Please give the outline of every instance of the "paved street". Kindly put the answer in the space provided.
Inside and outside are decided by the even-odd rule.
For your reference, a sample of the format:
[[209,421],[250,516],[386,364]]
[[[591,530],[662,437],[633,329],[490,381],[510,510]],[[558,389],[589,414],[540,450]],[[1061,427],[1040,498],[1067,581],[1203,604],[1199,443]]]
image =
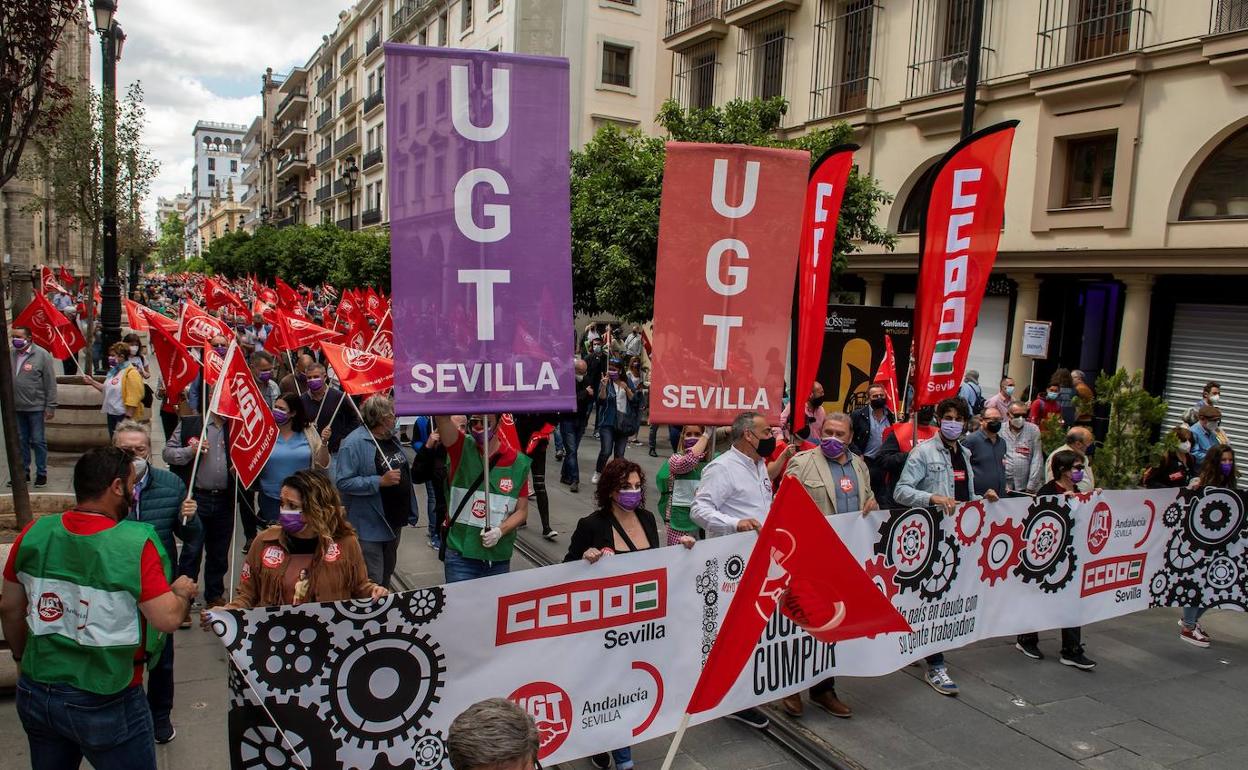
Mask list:
[[[1058,665],[1056,633],[1041,634],[1041,646],[1050,657],[1042,662],[1027,661],[1006,638],[984,642],[949,654],[950,670],[963,691],[958,698],[944,698],[923,684],[918,666],[871,679],[840,678],[837,691],[856,710],[853,719],[837,720],[810,705],[797,726],[828,746],[846,766],[887,770],[923,770],[927,768],[1182,768],[1186,770],[1245,767],[1248,757],[1241,726],[1248,722],[1248,619],[1239,613],[1213,612],[1204,621],[1216,644],[1204,651],[1178,641],[1174,610],[1157,609],[1090,626],[1084,630],[1089,653],[1100,664],[1094,673],[1084,673]],[[178,686],[174,720],[180,733],[173,743],[158,748],[162,769],[189,770],[224,767],[228,761],[225,737],[225,654],[213,637],[197,628],[176,633]],[[722,720],[689,730],[682,748],[678,768],[802,768],[781,748],[738,724]],[[552,453],[548,460],[553,525],[562,533],[556,544],[541,540],[535,504],[525,540],[552,560],[561,560],[576,519],[590,511],[592,486],[586,482],[578,495],[557,483],[558,471]],[[401,580],[413,588],[441,583],[440,564],[428,546],[423,526],[405,531],[400,551]],[[10,696],[0,700],[9,718],[0,720],[0,742],[11,748],[3,767],[24,767],[29,760],[25,741]],[[640,768],[659,768],[669,740],[665,738],[639,745],[634,753]],[[50,490],[68,490],[73,457],[59,454],[52,462]],[[651,479],[661,460],[647,457],[645,447],[629,447],[627,456],[640,462]],[[591,469],[599,444],[587,435],[580,454],[583,469]],[[517,555],[515,568],[530,567]],[[585,760],[564,766],[590,767]]]

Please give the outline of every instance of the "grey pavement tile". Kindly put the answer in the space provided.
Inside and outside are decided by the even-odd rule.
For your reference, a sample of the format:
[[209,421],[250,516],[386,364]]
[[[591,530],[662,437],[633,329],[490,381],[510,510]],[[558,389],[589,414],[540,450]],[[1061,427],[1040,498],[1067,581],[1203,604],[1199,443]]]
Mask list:
[[1204,754],[1209,750],[1185,740],[1154,724],[1139,720],[1131,721],[1094,730],[1095,734],[1152,761],[1162,765],[1167,765]]
[[970,767],[997,770],[1002,767],[1002,758],[1008,757],[1012,770],[1021,770],[1078,767],[1075,763],[1068,759],[1061,753],[987,716],[973,712],[967,712],[974,715],[950,723],[942,728],[921,733],[917,736],[938,750],[953,756]]
[[1080,763],[1084,767],[1094,770],[1164,770],[1165,766],[1125,749],[1120,748],[1088,759]]
[[[708,767],[758,768],[784,761],[788,758],[784,752],[758,735],[751,735],[748,739],[708,745],[688,745],[687,740],[682,746],[689,756]],[[752,730],[752,728],[742,726],[742,730]]]
[[1112,706],[1107,706],[1086,696],[1078,697],[1046,704],[1041,707],[1044,713],[1011,722],[1013,728],[1071,759],[1081,760],[1117,749],[1117,744],[1106,738],[1097,736],[1093,731],[1099,728],[1132,720],[1131,716]]
[[1245,707],[1243,691],[1220,684],[1207,678],[1196,677],[1198,683],[1189,678],[1170,679],[1145,683],[1137,687],[1121,689],[1099,695],[1100,700],[1112,704],[1144,721],[1154,724],[1196,745],[1205,746],[1215,751],[1229,748],[1242,741]]
[[1187,761],[1171,766],[1179,770],[1241,770],[1248,766],[1248,746],[1240,745],[1222,751],[1209,754]]

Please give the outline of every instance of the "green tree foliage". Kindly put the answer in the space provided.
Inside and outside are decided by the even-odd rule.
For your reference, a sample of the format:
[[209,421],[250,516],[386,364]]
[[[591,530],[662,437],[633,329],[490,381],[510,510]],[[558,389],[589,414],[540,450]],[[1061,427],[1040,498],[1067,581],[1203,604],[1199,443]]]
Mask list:
[[159,224],[159,231],[156,246],[157,259],[160,265],[164,267],[175,265],[182,261],[184,253],[184,238],[185,222],[177,212],[170,212]]
[[349,232],[329,223],[313,226],[300,224],[279,229],[262,225],[254,234],[243,231],[230,232],[213,241],[203,255],[203,263],[212,273],[234,278],[252,274],[267,281],[279,276],[285,281],[313,286],[328,283],[340,288],[371,286],[388,290],[390,285],[389,236],[385,231],[372,230]]
[[1152,442],[1152,436],[1166,413],[1167,405],[1165,401],[1148,393],[1141,385],[1142,374],[1138,371],[1132,374],[1121,368],[1113,375],[1101,374],[1097,379],[1095,400],[1097,404],[1109,407],[1109,420],[1104,439],[1098,446],[1092,460],[1094,475],[1098,486],[1107,489],[1125,489],[1139,486],[1143,469],[1158,457],[1165,448],[1165,442]]
[[[571,154],[571,199],[574,303],[578,311],[590,314],[609,313],[630,320],[645,320],[652,317],[656,262],[659,212],[666,141],[728,143],[809,150],[813,162],[827,150],[850,140],[851,128],[842,122],[794,139],[781,138],[779,129],[787,104],[783,98],[765,100],[735,100],[721,107],[687,110],[671,99],[663,105],[656,120],[668,132],[665,138],[650,137],[634,129],[622,130],[610,124],[604,126],[584,148]],[[834,277],[844,270],[846,255],[859,250],[859,242],[893,247],[896,237],[875,223],[876,210],[893,199],[872,178],[854,171],[849,180],[839,221],[835,249]]]

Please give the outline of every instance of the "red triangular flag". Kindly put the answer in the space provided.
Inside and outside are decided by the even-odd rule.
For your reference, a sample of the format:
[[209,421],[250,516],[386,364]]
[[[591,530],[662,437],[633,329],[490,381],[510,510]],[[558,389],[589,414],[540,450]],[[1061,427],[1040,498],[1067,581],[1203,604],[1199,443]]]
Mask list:
[[139,303],[127,298],[123,298],[123,304],[126,310],[127,318],[127,322],[130,329],[136,332],[146,332],[150,328],[144,312],[140,308]]
[[199,372],[200,365],[191,352],[177,340],[172,331],[159,324],[151,324],[149,330],[152,348],[165,382],[166,390],[173,396],[168,400],[176,403],[185,389],[193,383]]
[[222,308],[227,308],[245,316],[249,316],[249,310],[247,305],[224,285],[210,277],[204,279],[204,305],[209,312]]
[[897,377],[894,350],[890,335],[885,334],[885,354],[871,383],[882,385],[886,392],[888,409],[895,413],[899,412],[897,393]]
[[278,432],[278,428],[238,344],[234,340],[227,351],[219,385],[215,388],[211,411],[231,421],[229,436],[231,459],[242,486],[251,486],[262,470],[274,448]]
[[391,312],[388,308],[381,322],[373,333],[371,341],[367,347],[367,352],[393,359],[394,354],[393,331]]
[[[26,308],[13,320],[12,327],[25,327],[30,331],[32,339],[39,345],[49,351],[54,358],[62,360],[70,357],[85,345],[77,326],[56,309],[42,294],[36,294]],[[73,326],[73,333],[68,327]]]
[[220,320],[210,315],[192,301],[188,300],[182,304],[182,312],[179,325],[178,340],[188,347],[201,347],[207,345],[213,336],[220,334],[225,337],[227,341],[234,339],[233,330]]
[[816,639],[826,643],[889,632],[910,632],[910,627],[843,544],[801,484],[785,483],[777,493],[685,712],[692,714],[715,708],[735,683],[778,605],[783,613]]
[[343,391],[351,396],[371,395],[393,387],[394,369],[393,360],[371,353],[326,342],[321,342],[321,347],[327,362],[338,378]]

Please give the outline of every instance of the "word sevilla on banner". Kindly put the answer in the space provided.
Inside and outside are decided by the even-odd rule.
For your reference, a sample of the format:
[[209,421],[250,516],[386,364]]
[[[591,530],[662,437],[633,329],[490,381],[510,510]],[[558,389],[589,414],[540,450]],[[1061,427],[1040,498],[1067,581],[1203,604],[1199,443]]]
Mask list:
[[236,340],[231,343],[226,355],[223,370],[216,386],[210,411],[233,421],[229,434],[231,460],[243,487],[250,486],[258,477],[274,448],[279,430]]
[[802,215],[799,198],[808,178],[809,152],[729,145],[668,143],[661,200],[655,302],[653,376],[652,420],[662,424],[728,424],[741,410],[752,409],[774,418],[779,416]]
[[937,163],[921,227],[922,258],[915,304],[914,342],[913,409],[938,402],[943,398],[956,396],[966,367],[973,334],[989,277],[996,258],[1003,218],[1012,143],[1018,121],[1010,120],[988,127],[959,142]]
[[[540,729],[539,760],[547,766],[669,734],[677,728],[712,645],[738,602],[753,610],[759,592],[745,588],[746,566],[763,545],[755,532],[702,540],[689,550],[672,547],[550,567],[389,595],[377,603],[347,602],[210,612],[212,627],[254,691],[234,677],[229,729],[233,766],[250,768],[259,734],[271,767],[374,767],[417,752],[420,768],[446,767],[445,733],[453,718],[485,693],[507,693],[531,713]],[[953,515],[928,508],[826,516],[840,542],[912,629],[826,644],[805,631],[784,612],[772,612],[742,671],[718,705],[691,718],[694,724],[801,691],[832,676],[883,676],[933,654],[995,637],[1094,623],[1159,606],[1199,605],[1244,611],[1248,604],[1248,520],[1242,493],[1212,487],[1201,491],[1146,490],[962,504]],[[286,651],[271,641],[281,630],[291,639],[308,632],[311,668],[290,670]],[[299,763],[272,730],[270,713],[300,753]],[[1155,619],[1173,633],[1173,614]]]
[[687,707],[687,713],[701,713],[717,706],[739,677],[776,608],[815,639],[827,643],[895,631],[911,632],[911,628],[873,583],[828,524],[802,485],[786,482],[776,496]]
[[393,360],[372,353],[327,342],[320,342],[321,348],[329,365],[339,379],[341,388],[346,394],[354,396],[369,395],[393,388],[394,374]]
[[[832,148],[817,161],[807,184],[798,272],[797,359],[794,392],[802,397],[811,392],[818,370],[824,341],[826,314],[839,213],[857,145],[848,144]],[[802,410],[792,409],[792,419],[796,420]]]
[[[412,73],[406,80],[389,79],[385,98],[399,112],[417,112],[416,100],[430,93],[449,94],[449,110],[426,127],[393,119],[387,123],[387,141],[393,155],[388,174],[409,164],[445,164],[450,173],[423,188],[389,184],[391,225],[396,407],[399,414],[571,411],[575,403],[573,360],[569,185],[569,65],[566,59],[498,53],[385,44],[387,71]],[[521,322],[537,324],[530,330],[537,344],[517,347],[515,329]],[[442,246],[431,247],[430,223],[437,223]]]

